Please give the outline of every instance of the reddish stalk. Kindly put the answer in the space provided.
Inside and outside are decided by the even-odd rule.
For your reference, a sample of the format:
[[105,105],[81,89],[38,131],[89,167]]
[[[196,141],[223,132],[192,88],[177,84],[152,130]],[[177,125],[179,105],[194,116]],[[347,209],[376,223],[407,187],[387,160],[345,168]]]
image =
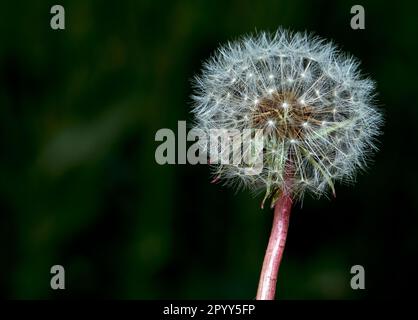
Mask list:
[[289,194],[283,191],[275,205],[273,223],[268,245],[264,259],[263,265],[260,277],[256,300],[274,300],[275,296],[277,277],[285,245],[289,223],[290,211],[291,213],[292,200]]

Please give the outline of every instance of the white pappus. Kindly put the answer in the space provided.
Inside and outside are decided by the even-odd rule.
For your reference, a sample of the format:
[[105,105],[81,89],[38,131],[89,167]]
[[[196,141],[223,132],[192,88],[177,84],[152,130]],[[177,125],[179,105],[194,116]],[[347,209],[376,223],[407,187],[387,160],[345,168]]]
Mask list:
[[265,198],[272,197],[273,203],[281,192],[286,192],[294,198],[300,198],[308,191],[317,196],[334,190],[334,181],[353,182],[357,170],[365,167],[370,155],[376,148],[376,138],[379,134],[383,119],[381,114],[374,105],[374,82],[360,75],[358,61],[352,57],[342,53],[331,43],[306,33],[295,33],[280,29],[275,34],[259,33],[222,46],[204,66],[203,71],[194,81],[193,110],[196,126],[209,134],[211,129],[236,129],[242,132],[246,129],[263,129],[264,136],[263,153],[263,168],[259,174],[251,175],[243,173],[243,163],[214,164],[215,176],[229,184],[235,184],[257,191],[265,191]]

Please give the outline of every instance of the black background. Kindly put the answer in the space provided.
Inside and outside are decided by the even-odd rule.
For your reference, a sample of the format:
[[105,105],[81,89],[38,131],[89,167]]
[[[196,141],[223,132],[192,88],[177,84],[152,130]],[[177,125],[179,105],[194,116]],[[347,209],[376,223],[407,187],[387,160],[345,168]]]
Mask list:
[[[168,298],[181,299],[253,299],[272,220],[272,211],[259,209],[261,199],[211,183],[208,166],[174,165],[159,166],[155,161],[155,132],[162,127],[176,130],[178,120],[191,120],[190,80],[219,44],[258,30],[274,31],[280,26],[296,31],[308,30],[333,41],[362,61],[362,70],[377,82],[378,100],[386,120],[379,151],[366,173],[359,175],[355,186],[336,185],[337,198],[316,200],[306,197],[303,206],[297,203],[292,214],[288,240],[278,282],[278,298],[283,299],[366,299],[416,296],[418,240],[417,106],[417,5],[412,1],[259,1],[73,1],[7,1],[0,4],[0,295],[6,298],[91,298],[146,299]],[[56,264],[64,265],[66,272],[66,290],[59,292],[50,289],[50,267]],[[61,3],[66,11],[66,30],[55,31],[50,28],[50,7]],[[366,269],[366,290],[352,290],[350,286],[350,268],[358,263]],[[352,30],[350,9],[353,4],[363,4],[366,14],[366,30]]]

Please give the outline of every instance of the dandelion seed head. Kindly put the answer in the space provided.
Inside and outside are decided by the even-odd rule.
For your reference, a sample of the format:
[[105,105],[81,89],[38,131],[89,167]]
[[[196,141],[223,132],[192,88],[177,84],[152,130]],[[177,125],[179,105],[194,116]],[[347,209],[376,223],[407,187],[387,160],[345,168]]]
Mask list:
[[[202,73],[196,78],[193,110],[197,127],[209,133],[210,129],[264,129],[263,167],[260,173],[249,175],[243,170],[248,163],[214,165],[215,174],[228,183],[266,192],[266,197],[273,196],[287,188],[294,198],[301,197],[307,192],[319,196],[334,190],[334,181],[352,182],[357,171],[365,168],[372,151],[377,149],[376,142],[384,119],[373,103],[375,87],[373,81],[361,76],[357,60],[337,50],[334,45],[319,38],[306,34],[279,30],[275,34],[259,33],[222,46],[204,66]],[[228,95],[230,99],[220,99]]]

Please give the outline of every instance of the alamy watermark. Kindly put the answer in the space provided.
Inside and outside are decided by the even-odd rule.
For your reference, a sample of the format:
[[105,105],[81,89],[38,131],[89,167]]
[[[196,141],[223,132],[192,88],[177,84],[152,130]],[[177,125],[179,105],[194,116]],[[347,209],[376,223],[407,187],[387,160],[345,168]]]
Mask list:
[[[178,121],[177,138],[173,130],[167,128],[159,129],[155,135],[155,141],[162,142],[156,149],[155,154],[155,159],[157,163],[161,165],[168,164],[211,164],[232,165],[241,167],[244,174],[251,175],[259,174],[263,168],[264,131],[261,129],[245,129],[242,131],[235,129],[223,129],[225,128],[203,130],[199,128],[192,128],[187,132],[186,121]],[[188,142],[194,142],[188,146]]]
[[357,29],[364,30],[365,28],[365,11],[363,6],[361,5],[355,5],[351,7],[350,12],[350,13],[355,15],[350,19],[350,25],[353,30],[359,30]]
[[53,265],[50,270],[50,273],[53,274],[50,281],[50,285],[51,289],[55,290],[60,289],[62,290],[65,289],[65,270],[63,266],[61,265]]
[[50,13],[53,14],[50,21],[50,27],[54,30],[64,30],[65,28],[65,10],[63,6],[61,5],[53,5],[50,10]]
[[360,289],[364,290],[365,288],[365,270],[363,266],[361,265],[355,265],[351,267],[350,272],[353,275],[350,282],[350,285],[353,290],[357,290]]

